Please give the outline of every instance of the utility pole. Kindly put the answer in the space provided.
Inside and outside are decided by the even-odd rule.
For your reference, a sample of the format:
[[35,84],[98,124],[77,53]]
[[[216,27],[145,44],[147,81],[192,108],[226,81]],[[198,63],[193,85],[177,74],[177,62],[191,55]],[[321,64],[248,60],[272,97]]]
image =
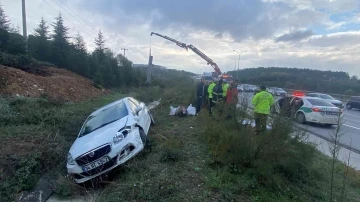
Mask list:
[[126,57],[125,54],[128,49],[124,48],[122,48],[120,49],[124,51],[124,57]]
[[148,64],[147,75],[146,84],[149,85],[151,84],[151,80],[152,68],[153,56],[151,54],[151,49],[150,47],[149,54],[149,60]]
[[27,39],[27,30],[26,23],[27,25],[26,20],[26,13],[25,0],[22,0],[22,13],[23,29],[23,36],[25,39],[26,41]]
[[239,78],[238,73],[239,75],[239,70],[240,64],[239,66],[240,62],[241,57],[240,57],[242,53],[244,53],[248,51],[246,50],[241,52],[234,50],[233,51],[238,53],[239,56],[238,63],[237,77],[238,80]]

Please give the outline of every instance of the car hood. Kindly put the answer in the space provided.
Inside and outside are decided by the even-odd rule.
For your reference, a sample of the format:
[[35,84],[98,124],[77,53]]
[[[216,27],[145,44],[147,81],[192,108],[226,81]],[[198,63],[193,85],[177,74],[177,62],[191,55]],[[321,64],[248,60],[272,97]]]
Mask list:
[[128,118],[128,116],[123,118],[105,126],[94,131],[82,137],[76,139],[69,151],[74,159],[79,156],[91,150],[100,146],[108,143],[112,143],[114,137],[117,131],[118,131],[126,125]]

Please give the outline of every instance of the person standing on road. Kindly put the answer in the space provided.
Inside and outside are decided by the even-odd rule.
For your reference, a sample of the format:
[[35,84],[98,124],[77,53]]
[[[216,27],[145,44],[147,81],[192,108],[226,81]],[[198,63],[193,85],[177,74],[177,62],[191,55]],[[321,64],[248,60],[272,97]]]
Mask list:
[[205,93],[204,89],[205,87],[204,83],[204,79],[202,78],[200,82],[197,86],[197,93],[196,91],[197,97],[197,102],[196,111],[196,115],[200,112],[201,106],[204,100]]
[[212,100],[213,96],[213,89],[216,85],[215,81],[216,83],[216,81],[214,78],[213,80],[208,87],[209,104],[209,114],[210,116],[212,112],[213,102],[213,98]]
[[254,107],[254,115],[256,127],[256,134],[259,134],[265,131],[266,127],[267,119],[268,115],[270,112],[271,105],[275,104],[274,103],[274,99],[272,95],[266,91],[266,87],[261,85],[260,89],[261,91],[254,96],[252,100],[252,103]]

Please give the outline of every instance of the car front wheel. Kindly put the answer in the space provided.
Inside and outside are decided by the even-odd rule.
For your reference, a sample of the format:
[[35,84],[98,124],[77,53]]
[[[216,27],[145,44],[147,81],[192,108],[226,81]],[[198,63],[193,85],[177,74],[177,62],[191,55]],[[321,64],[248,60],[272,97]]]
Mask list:
[[350,110],[351,108],[352,110],[352,108],[351,104],[347,104],[346,107],[346,108]]
[[296,114],[296,118],[297,122],[302,124],[306,123],[306,118],[304,114],[305,113],[300,112]]

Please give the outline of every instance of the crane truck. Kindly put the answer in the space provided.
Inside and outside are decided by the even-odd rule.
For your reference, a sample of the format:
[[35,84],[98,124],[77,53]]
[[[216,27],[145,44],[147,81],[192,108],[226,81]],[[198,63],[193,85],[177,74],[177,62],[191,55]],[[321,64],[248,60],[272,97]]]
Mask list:
[[151,32],[151,36],[154,35],[155,35],[168,40],[174,43],[178,46],[187,50],[189,49],[199,56],[207,62],[207,65],[211,65],[214,69],[214,72],[204,72],[203,77],[206,80],[208,80],[211,74],[212,79],[213,78],[222,79],[227,82],[229,82],[233,80],[232,76],[227,74],[223,74],[219,67],[218,66],[214,61],[201,51],[194,46],[190,44],[190,45],[183,43],[167,36],[159,34],[160,33]]

